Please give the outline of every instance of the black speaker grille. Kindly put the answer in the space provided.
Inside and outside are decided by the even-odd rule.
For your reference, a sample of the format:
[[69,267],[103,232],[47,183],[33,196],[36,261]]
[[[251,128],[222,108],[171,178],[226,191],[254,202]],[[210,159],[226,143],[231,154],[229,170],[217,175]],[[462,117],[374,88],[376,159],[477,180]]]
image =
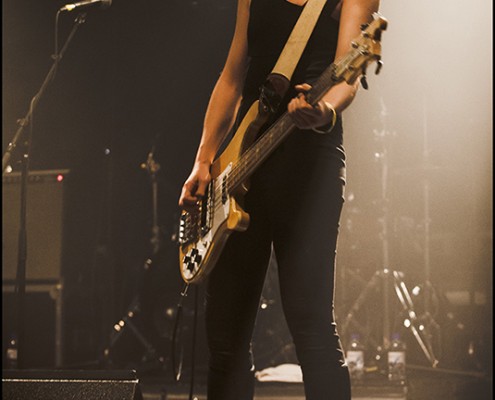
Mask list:
[[142,400],[142,395],[138,385],[139,383],[134,371],[33,371],[27,370],[23,371],[4,371],[2,381],[2,400],[98,400]]

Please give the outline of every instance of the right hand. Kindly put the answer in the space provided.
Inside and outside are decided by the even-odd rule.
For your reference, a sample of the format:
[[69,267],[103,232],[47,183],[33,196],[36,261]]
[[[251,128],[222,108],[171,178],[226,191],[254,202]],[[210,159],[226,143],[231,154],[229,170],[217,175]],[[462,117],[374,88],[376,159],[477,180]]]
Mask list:
[[205,195],[206,188],[211,180],[210,170],[211,164],[208,162],[196,162],[191,173],[183,185],[181,195],[179,201],[179,206],[189,212],[198,210],[198,204]]

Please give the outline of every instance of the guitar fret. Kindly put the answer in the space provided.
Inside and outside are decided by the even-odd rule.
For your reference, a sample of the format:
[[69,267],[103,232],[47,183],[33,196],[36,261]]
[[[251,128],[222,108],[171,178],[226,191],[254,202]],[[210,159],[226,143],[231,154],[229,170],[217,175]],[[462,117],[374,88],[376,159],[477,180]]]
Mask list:
[[[286,112],[249,148],[241,155],[236,164],[233,165],[232,169],[227,178],[227,189],[230,194],[252,174],[260,163],[265,160],[295,127],[287,112]],[[353,48],[349,53],[336,63],[331,64],[322,74],[310,91],[306,94],[309,104],[316,104],[331,87],[344,80],[343,76],[345,72],[349,67],[350,61],[359,56],[359,51]]]

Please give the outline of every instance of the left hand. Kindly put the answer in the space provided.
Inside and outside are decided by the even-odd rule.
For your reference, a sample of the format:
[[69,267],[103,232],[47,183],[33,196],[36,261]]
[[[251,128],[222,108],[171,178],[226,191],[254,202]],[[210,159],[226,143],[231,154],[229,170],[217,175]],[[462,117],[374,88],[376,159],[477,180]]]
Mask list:
[[295,88],[299,93],[296,97],[291,100],[288,105],[288,112],[296,126],[301,129],[306,129],[319,128],[328,125],[332,123],[333,112],[331,111],[323,100],[319,101],[315,106],[313,106],[307,102],[305,93],[309,91],[312,87],[308,84],[304,83],[305,84],[296,85]]

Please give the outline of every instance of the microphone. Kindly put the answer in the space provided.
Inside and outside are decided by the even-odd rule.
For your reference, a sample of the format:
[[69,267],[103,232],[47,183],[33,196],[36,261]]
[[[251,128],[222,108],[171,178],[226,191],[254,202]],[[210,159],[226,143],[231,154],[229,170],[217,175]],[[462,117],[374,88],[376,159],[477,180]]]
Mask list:
[[110,7],[112,2],[112,0],[85,0],[87,1],[76,2],[78,3],[67,4],[60,9],[60,11],[71,11],[75,9],[84,8],[99,4],[101,9],[105,9]]

